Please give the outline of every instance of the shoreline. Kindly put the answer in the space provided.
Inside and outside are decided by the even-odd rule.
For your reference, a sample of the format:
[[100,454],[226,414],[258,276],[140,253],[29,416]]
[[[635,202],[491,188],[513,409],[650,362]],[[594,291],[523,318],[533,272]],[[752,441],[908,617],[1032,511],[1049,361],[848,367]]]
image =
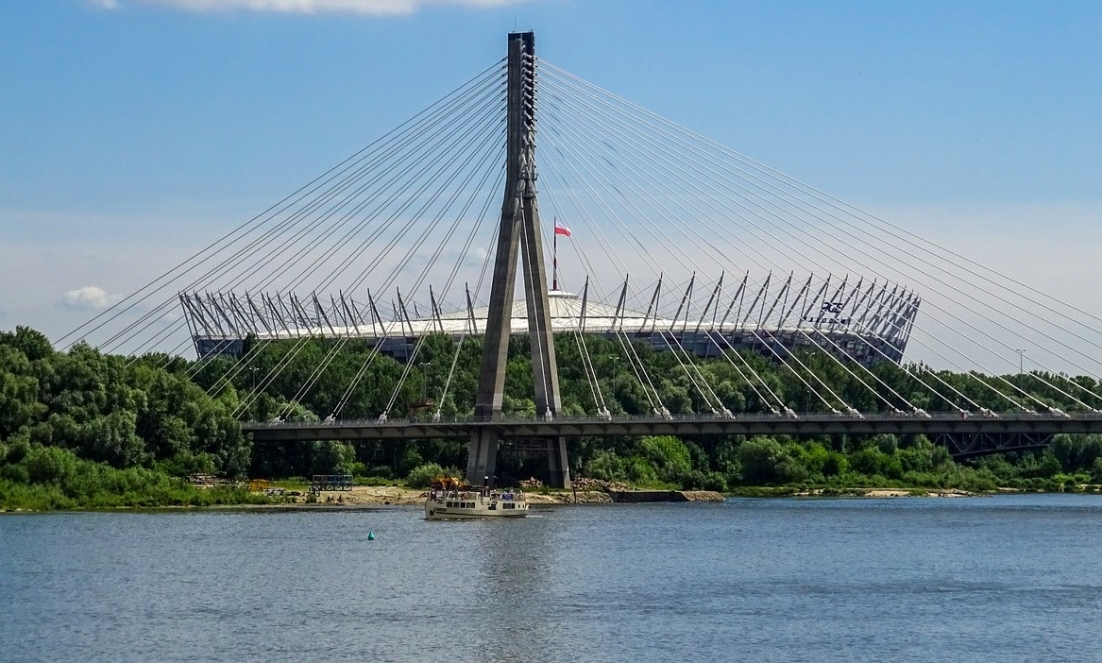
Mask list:
[[[872,488],[858,487],[832,488],[756,487],[728,493],[709,491],[654,490],[642,489],[528,492],[526,496],[530,505],[536,509],[563,506],[577,506],[609,504],[672,503],[700,502],[719,503],[731,499],[821,499],[828,498],[867,499],[893,499],[910,497],[931,498],[983,498],[1003,494],[1066,494],[1053,491],[1025,491],[1004,487],[992,492],[976,492],[959,489],[893,488]],[[130,511],[135,512],[212,510],[285,511],[371,511],[394,507],[408,507],[421,506],[427,494],[424,490],[393,486],[355,486],[349,491],[323,491],[316,502],[306,502],[304,496],[293,496],[288,501],[263,504],[249,503],[196,506],[184,505],[45,510],[18,508],[0,508],[0,515],[41,513],[108,512]],[[1093,490],[1074,491],[1074,494],[1099,495],[1098,487]]]

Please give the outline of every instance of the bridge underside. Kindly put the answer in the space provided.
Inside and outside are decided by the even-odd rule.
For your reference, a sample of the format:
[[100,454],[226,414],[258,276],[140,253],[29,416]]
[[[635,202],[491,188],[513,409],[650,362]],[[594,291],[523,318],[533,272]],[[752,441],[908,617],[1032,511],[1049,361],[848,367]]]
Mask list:
[[1053,433],[1025,432],[1005,433],[984,432],[978,433],[937,434],[933,438],[934,442],[948,449],[954,459],[963,459],[999,453],[1036,449],[1047,447],[1052,441]]

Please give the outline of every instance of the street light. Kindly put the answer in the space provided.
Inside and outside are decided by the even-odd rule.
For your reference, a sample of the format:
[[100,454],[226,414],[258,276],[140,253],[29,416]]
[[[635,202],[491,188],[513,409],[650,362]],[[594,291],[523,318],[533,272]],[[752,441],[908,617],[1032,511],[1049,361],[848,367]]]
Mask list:
[[1023,366],[1024,362],[1024,354],[1026,353],[1026,349],[1019,349],[1017,348],[1013,350],[1019,354],[1019,375],[1024,374]]

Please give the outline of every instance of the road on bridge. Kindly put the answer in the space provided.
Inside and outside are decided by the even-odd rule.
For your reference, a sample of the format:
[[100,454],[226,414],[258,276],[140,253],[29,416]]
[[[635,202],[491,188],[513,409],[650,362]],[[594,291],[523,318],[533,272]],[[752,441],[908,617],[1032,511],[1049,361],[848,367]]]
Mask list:
[[244,424],[242,428],[257,441],[372,440],[469,439],[474,431],[488,428],[496,430],[502,439],[660,435],[775,435],[810,436],[839,434],[858,435],[889,434],[964,435],[1016,434],[1102,433],[1102,413],[1006,413],[995,416],[963,415],[956,413],[933,413],[928,416],[888,414],[844,415],[811,414],[792,417],[765,415],[751,415],[729,418],[713,415],[693,415],[676,417],[560,418],[551,421],[530,419],[500,419],[492,421],[457,420],[436,422],[402,420],[295,423],[279,422]]

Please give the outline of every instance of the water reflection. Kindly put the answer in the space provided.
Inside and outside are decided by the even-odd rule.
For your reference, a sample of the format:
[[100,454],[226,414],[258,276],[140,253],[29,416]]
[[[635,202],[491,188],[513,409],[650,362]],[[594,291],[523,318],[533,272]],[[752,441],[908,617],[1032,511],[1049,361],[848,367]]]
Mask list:
[[474,654],[477,658],[493,662],[546,660],[548,651],[562,651],[563,643],[558,640],[554,622],[544,618],[546,610],[543,597],[547,596],[553,556],[550,532],[555,525],[550,511],[536,510],[525,519],[480,522],[475,533],[481,553],[477,604],[484,626],[477,634]]

